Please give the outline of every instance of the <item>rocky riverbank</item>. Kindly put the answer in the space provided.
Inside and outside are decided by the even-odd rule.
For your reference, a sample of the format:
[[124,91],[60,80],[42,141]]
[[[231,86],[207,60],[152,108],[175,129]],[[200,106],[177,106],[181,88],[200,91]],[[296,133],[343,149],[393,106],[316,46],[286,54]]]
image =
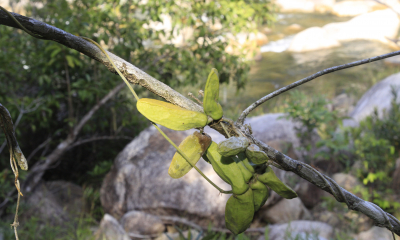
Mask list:
[[[119,231],[127,236],[144,235],[153,236],[161,234],[164,230],[163,226],[173,223],[187,223],[205,227],[211,223],[215,228],[224,229],[224,208],[228,195],[221,195],[195,171],[191,171],[181,179],[171,179],[167,173],[170,161],[175,151],[161,136],[154,128],[150,127],[144,131],[129,144],[116,158],[112,171],[108,173],[103,183],[101,194],[102,205],[107,213],[99,230],[107,235],[110,230],[103,226],[114,226],[117,222]],[[266,203],[255,217],[251,229],[258,229],[269,226],[269,239],[281,239],[285,230],[291,231],[292,236],[304,235],[319,232],[319,239],[327,239],[335,237],[333,229],[340,228],[343,223],[340,218],[344,216],[348,219],[353,219],[356,225],[357,239],[373,239],[373,236],[385,236],[381,239],[390,239],[390,232],[383,228],[373,227],[372,221],[364,216],[354,212],[345,213],[344,208],[338,212],[333,212],[325,207],[326,202],[325,198],[331,198],[328,194],[305,181],[289,173],[275,169],[279,177],[293,187],[299,193],[299,198],[289,200],[283,199],[273,192]],[[296,159],[300,156],[296,149],[300,144],[294,129],[296,123],[282,118],[283,114],[266,114],[261,116],[248,119],[247,123],[251,125],[255,137]],[[390,85],[400,85],[400,74],[395,74],[377,84],[368,91],[354,106],[342,96],[334,102],[348,112],[353,121],[357,122],[371,114],[373,107],[377,107],[379,111],[387,107],[392,97]],[[353,175],[339,172],[329,176],[350,192],[357,186],[362,186]],[[210,165],[202,161],[197,165],[211,180],[224,189],[228,189],[227,185],[217,176]],[[182,140],[193,131],[175,132],[165,129],[166,133],[177,143]],[[224,138],[212,129],[206,129],[215,142],[219,142]],[[346,100],[349,104],[343,104]]]

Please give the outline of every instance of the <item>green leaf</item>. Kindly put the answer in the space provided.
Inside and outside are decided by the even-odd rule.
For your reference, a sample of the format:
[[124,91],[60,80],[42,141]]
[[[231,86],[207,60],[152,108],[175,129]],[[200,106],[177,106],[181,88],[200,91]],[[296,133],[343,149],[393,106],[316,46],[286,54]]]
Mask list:
[[52,53],[50,55],[51,58],[54,58],[61,50],[61,48],[58,48],[54,49]]
[[68,67],[69,66],[72,68],[76,67],[75,66],[74,62],[74,58],[72,56],[68,55],[67,54],[66,59],[68,63]]

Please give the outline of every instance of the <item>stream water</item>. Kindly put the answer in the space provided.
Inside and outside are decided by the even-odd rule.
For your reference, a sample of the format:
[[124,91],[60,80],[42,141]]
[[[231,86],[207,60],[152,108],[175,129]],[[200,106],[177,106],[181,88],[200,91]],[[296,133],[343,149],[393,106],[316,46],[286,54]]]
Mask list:
[[[366,41],[355,41],[343,43],[340,47],[302,53],[292,53],[285,51],[289,46],[295,32],[288,27],[293,24],[299,24],[303,29],[314,26],[322,26],[328,23],[346,21],[351,18],[340,18],[332,15],[312,14],[279,14],[277,23],[271,28],[271,32],[268,36],[270,40],[268,44],[261,47],[262,59],[254,63],[250,71],[249,80],[244,89],[236,92],[236,87],[231,85],[222,87],[220,96],[226,115],[233,118],[237,117],[243,109],[259,98],[273,91],[324,69],[330,67],[394,51],[386,45],[378,42]],[[329,74],[318,78],[297,88],[300,91],[304,91],[309,97],[319,93],[330,99],[344,92],[357,99],[374,84],[389,75],[400,71],[399,66],[387,65],[382,60]],[[251,115],[257,115],[270,112],[278,112],[282,110],[282,106],[289,93],[284,93],[260,107]]]

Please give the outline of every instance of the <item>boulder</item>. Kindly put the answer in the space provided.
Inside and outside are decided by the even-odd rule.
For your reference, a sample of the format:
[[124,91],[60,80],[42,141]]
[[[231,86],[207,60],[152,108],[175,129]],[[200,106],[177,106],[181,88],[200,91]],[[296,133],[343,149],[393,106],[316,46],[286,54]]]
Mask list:
[[288,155],[294,159],[298,159],[299,153],[296,149],[300,146],[300,142],[296,134],[294,127],[299,125],[290,120],[286,119],[285,114],[281,113],[274,113],[272,114],[266,114],[246,119],[245,124],[249,124],[251,127],[253,132],[253,136],[261,141],[266,143],[272,145],[279,151],[283,151],[287,147],[289,143],[292,145],[293,151],[293,155]]
[[326,25],[321,28],[317,27],[309,28],[297,34],[292,41],[288,51],[295,52],[303,52],[334,47],[339,46],[341,42],[357,40],[369,40],[378,41],[392,46],[395,44],[387,38],[392,39],[396,37],[400,24],[399,18],[396,13],[389,9],[385,10],[380,10],[358,16],[346,22],[332,23]]
[[333,109],[337,111],[341,116],[348,116],[349,112],[351,112],[354,108],[353,104],[354,106],[356,99],[352,96],[351,96],[345,93],[341,93],[343,94],[340,94],[333,99],[332,102]]
[[333,175],[332,178],[338,185],[342,187],[348,191],[352,191],[355,187],[361,185],[357,178],[349,174],[343,173],[337,173]]
[[[130,143],[125,148],[117,157],[111,172],[106,175],[101,190],[101,202],[105,212],[109,213],[117,218],[121,217],[126,213],[133,210],[144,211],[157,215],[181,215],[182,211],[188,215],[188,219],[197,223],[213,221],[218,226],[222,226],[224,222],[224,212],[225,204],[230,195],[222,194],[205,180],[193,169],[183,177],[179,179],[172,179],[168,174],[168,169],[172,158],[176,150],[162,137],[154,127],[150,127],[145,130]],[[212,166],[201,159],[197,165],[215,184],[226,190],[230,189],[229,185],[219,178],[212,168]],[[193,131],[186,131],[178,132],[162,128],[167,135],[177,144],[178,144]]]
[[322,13],[329,13],[331,12],[334,5],[336,1],[337,0],[313,0],[314,4],[315,2],[315,6],[314,8],[315,12]]
[[331,226],[336,227],[334,228],[339,227],[340,224],[343,223],[342,219],[340,218],[341,216],[341,214],[334,211],[335,212],[324,210],[320,211],[318,211],[317,215],[314,219],[328,224]]
[[[172,158],[176,150],[162,137],[154,127],[149,127],[143,131],[116,157],[113,167],[104,180],[100,192],[102,205],[105,211],[118,219],[130,211],[140,211],[155,215],[182,216],[183,212],[188,221],[192,221],[199,225],[207,226],[210,221],[216,227],[224,227],[224,217],[225,205],[230,195],[222,194],[205,180],[193,169],[181,179],[172,179],[168,174],[168,169]],[[283,143],[291,142],[293,149],[300,145],[293,128],[294,122],[281,118],[284,114],[268,114],[263,116],[248,119],[246,123],[251,125],[255,137],[267,143],[271,143],[278,148],[287,146]],[[223,181],[214,171],[211,165],[201,160],[196,165],[217,185],[223,189],[230,190],[230,186]],[[194,131],[174,131],[162,128],[177,145],[187,136]],[[226,138],[214,130],[207,128],[205,130],[212,138],[217,143]],[[295,158],[295,151],[291,150],[291,156]]]
[[288,51],[295,52],[303,52],[316,50],[320,49],[329,48],[340,46],[340,43],[336,39],[330,38],[325,29],[318,27],[311,27],[299,33],[295,36],[288,49]]
[[299,220],[304,217],[308,218],[310,215],[308,211],[303,204],[299,198],[295,198],[293,199],[283,199],[273,206],[265,211],[262,216],[263,220],[273,224],[277,224],[290,222],[295,220]]
[[[268,240],[294,239],[316,239],[321,240],[328,239],[332,239],[334,236],[333,228],[329,225],[321,222],[313,221],[299,220],[301,221],[293,221],[289,223],[273,225],[269,225],[269,229]],[[263,235],[262,238],[266,239]],[[285,235],[289,233],[289,236]],[[314,237],[316,234],[318,237]],[[308,236],[309,238],[305,237]]]
[[307,181],[302,179],[298,184],[298,187],[296,188],[296,192],[298,196],[304,205],[309,209],[310,209],[316,206],[322,199],[321,197],[325,196],[328,194],[327,193],[313,184]]
[[389,240],[393,239],[392,236],[391,232],[388,229],[380,227],[374,226],[372,228],[366,231],[361,232],[356,236],[356,240],[369,240],[373,239],[380,240]]
[[342,17],[349,16],[355,16],[368,13],[377,10],[381,10],[386,8],[385,6],[376,2],[372,1],[342,1],[334,4],[332,10],[332,14]]
[[316,5],[312,2],[314,1],[302,0],[276,0],[275,3],[279,8],[280,12],[306,12],[311,13],[309,12],[314,12],[315,6]]
[[300,24],[295,24],[297,23],[293,24],[292,24],[288,26],[284,29],[285,32],[292,33],[296,33],[304,29]]
[[83,197],[84,192],[83,188],[78,185],[65,181],[60,180],[56,181],[50,181],[46,182],[46,186],[48,189],[56,199],[60,205],[63,210],[73,217],[77,217],[81,216],[83,210],[85,209]]
[[335,0],[275,0],[275,4],[279,7],[280,12],[304,12],[308,13],[315,12],[325,13],[326,12],[330,12],[335,2]]
[[25,198],[20,199],[29,206],[23,214],[19,214],[20,221],[24,222],[33,217],[40,219],[44,223],[49,223],[54,226],[55,225],[63,225],[72,219],[70,215],[63,209],[63,204],[59,202],[58,197],[53,194],[47,187],[45,182],[42,182]]
[[131,239],[127,234],[122,227],[115,218],[108,214],[105,214],[103,218],[100,223],[100,227],[99,228],[94,235],[95,239],[98,240],[129,240]]
[[129,233],[140,235],[160,235],[166,229],[161,219],[157,216],[138,211],[130,211],[121,218],[120,222],[125,231]]
[[[391,103],[393,96],[391,93],[391,86],[398,86],[396,93],[400,96],[400,73],[397,73],[390,76],[379,82],[369,89],[361,98],[357,103],[354,109],[350,115],[351,119],[346,120],[343,122],[345,126],[357,126],[360,121],[369,116],[373,113],[375,108],[377,109],[380,116],[382,116],[384,109],[390,109]],[[400,101],[400,98],[397,100]]]
[[83,190],[80,186],[74,184],[66,181],[47,181],[49,182],[42,181],[32,192],[21,199],[26,204],[29,206],[23,214],[20,214],[20,222],[25,221],[33,217],[37,217],[44,223],[48,223],[52,225],[58,225],[63,226],[67,223],[79,217],[84,209]]
[[328,37],[332,39],[336,39],[338,41],[365,40],[372,40],[379,41],[386,44],[392,44],[387,38],[396,38],[400,23],[399,19],[396,13],[389,9],[386,10],[382,10],[376,11],[358,16],[346,22],[336,23],[332,23],[328,24],[323,27],[327,32]]

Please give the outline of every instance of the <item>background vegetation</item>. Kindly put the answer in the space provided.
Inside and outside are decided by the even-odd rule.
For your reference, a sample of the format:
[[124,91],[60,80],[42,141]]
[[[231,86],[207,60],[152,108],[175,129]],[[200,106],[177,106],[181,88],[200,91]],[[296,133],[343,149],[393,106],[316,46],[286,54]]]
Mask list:
[[[31,1],[26,10],[26,15],[46,22],[74,34],[92,38],[114,53],[134,64],[174,88],[179,88],[188,85],[203,85],[211,67],[218,68],[221,83],[235,82],[238,89],[246,85],[250,62],[243,59],[250,53],[245,49],[236,49],[235,54],[226,54],[225,49],[229,43],[228,37],[242,31],[255,32],[260,24],[269,24],[274,19],[269,1],[181,1],[179,6],[173,1],[118,1],[78,0],[74,1],[54,0],[50,1]],[[120,84],[120,80],[101,65],[78,53],[53,42],[34,39],[21,31],[2,26],[0,30],[0,102],[9,109],[14,120],[18,125],[16,132],[22,149],[26,153],[31,166],[39,162],[52,152],[60,142],[64,140],[86,113],[114,88]],[[400,153],[400,106],[395,97],[390,110],[380,117],[377,113],[363,121],[356,128],[342,128],[343,116],[334,110],[326,109],[329,102],[324,96],[307,97],[300,92],[293,92],[286,103],[285,110],[293,120],[301,122],[304,126],[297,130],[302,143],[301,150],[306,161],[328,173],[351,172],[364,184],[357,189],[363,199],[374,202],[390,213],[398,212],[400,205],[395,199],[396,194],[400,194],[400,173],[395,173],[395,162]],[[84,187],[88,208],[87,213],[65,227],[48,227],[33,217],[20,228],[21,239],[80,239],[93,235],[90,226],[104,216],[99,201],[99,189],[104,175],[108,172],[117,153],[148,124],[136,111],[134,102],[126,90],[122,90],[98,110],[80,132],[76,141],[70,148],[44,176],[43,180],[66,180]],[[14,189],[12,173],[9,169],[7,148],[0,147],[0,202],[7,198],[7,194]],[[1,226],[5,239],[10,239],[13,235],[6,220]],[[0,208],[2,220],[14,211],[12,204]],[[207,231],[208,239],[230,239],[227,235]],[[167,14],[171,20],[171,28],[164,28],[154,23],[166,20]],[[339,208],[330,200],[326,200],[325,206],[329,209]],[[178,39],[179,33],[187,33],[189,28],[190,38]],[[150,93],[137,89],[142,96],[150,96]],[[315,144],[312,139],[315,134],[321,139]],[[240,235],[236,239],[249,239],[248,235]],[[4,143],[4,136],[0,133],[0,144]],[[357,163],[358,169],[351,167]]]
[[[174,1],[149,0],[144,1],[78,0],[73,1],[59,0],[31,0],[27,6],[25,15],[48,23],[76,35],[89,37],[102,44],[103,47],[146,71],[146,72],[174,88],[192,84],[204,84],[211,67],[218,68],[221,83],[235,82],[239,89],[246,83],[250,64],[244,57],[249,54],[249,50],[237,48],[234,54],[227,54],[225,49],[229,43],[229,37],[243,31],[256,33],[259,24],[269,24],[273,19],[270,9],[269,1],[179,1],[179,5]],[[58,144],[67,138],[82,119],[104,96],[121,83],[118,77],[113,75],[103,66],[81,54],[54,42],[39,40],[33,38],[19,30],[3,26],[0,29],[0,102],[8,108],[17,126],[16,132],[19,143],[29,161],[30,167],[40,162],[54,150]],[[96,112],[84,126],[74,142],[70,147],[43,176],[43,180],[66,180],[84,187],[89,206],[88,218],[84,216],[67,229],[53,229],[53,233],[43,226],[38,230],[39,219],[32,219],[20,229],[22,239],[52,239],[56,236],[71,239],[81,239],[80,234],[88,232],[86,223],[100,219],[103,215],[99,200],[99,189],[104,175],[108,172],[117,153],[149,123],[137,112],[135,105],[129,93],[124,89],[114,96]],[[0,170],[0,204],[13,189],[13,176],[9,168],[7,151],[3,134],[0,134]],[[4,218],[14,211],[12,205],[2,206],[0,214]],[[179,33],[190,33],[188,38],[178,39]],[[149,96],[151,93],[137,89],[142,96]],[[5,237],[12,233],[4,226]],[[170,20],[171,24],[159,25]]]

